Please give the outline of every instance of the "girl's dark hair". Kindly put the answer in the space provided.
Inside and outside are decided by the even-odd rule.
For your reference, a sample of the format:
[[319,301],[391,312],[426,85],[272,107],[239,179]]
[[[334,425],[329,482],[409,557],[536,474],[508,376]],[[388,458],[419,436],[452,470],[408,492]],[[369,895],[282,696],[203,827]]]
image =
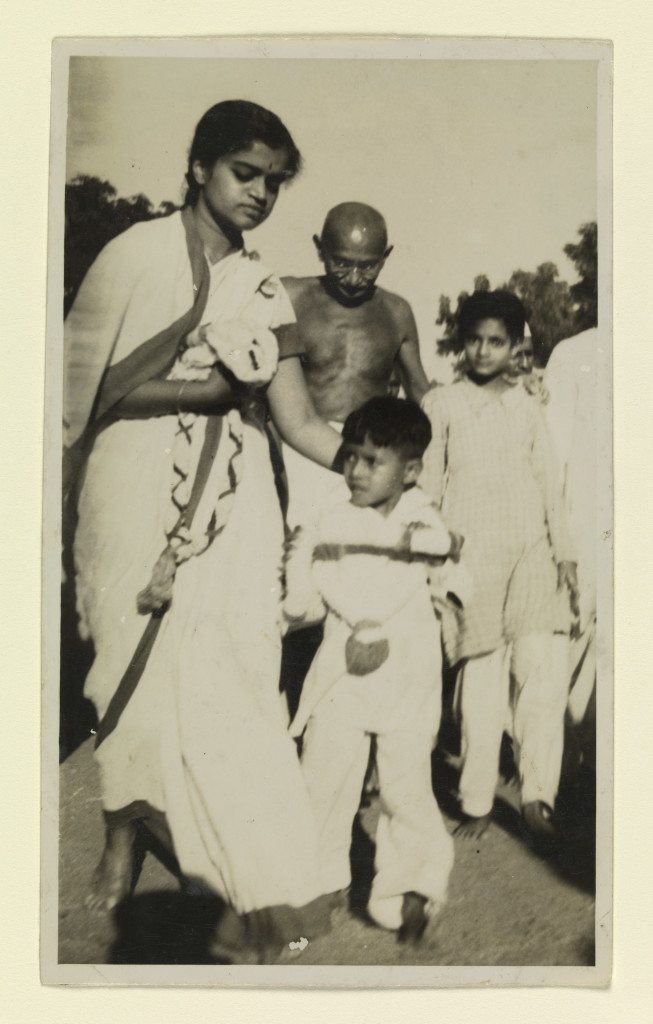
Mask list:
[[512,344],[522,339],[524,335],[526,316],[524,307],[520,299],[512,293],[504,290],[495,291],[477,291],[464,300],[458,314],[457,332],[459,348],[462,348],[478,322],[485,319],[495,319],[503,322]]
[[288,156],[288,171],[292,177],[297,174],[301,165],[301,156],[287,128],[275,114],[253,102],[238,100],[229,100],[216,104],[205,113],[197,125],[188,158],[188,169],[186,174],[187,190],[185,201],[186,205],[195,206],[202,187],[196,182],[193,172],[193,165],[197,160],[204,168],[211,168],[218,159],[230,153],[247,148],[257,141],[264,143],[272,149],[286,148]]
[[367,437],[375,446],[404,451],[410,458],[421,458],[431,441],[432,433],[430,421],[420,407],[411,401],[391,396],[381,396],[370,399],[357,409],[350,413],[344,424],[342,434],[343,440],[351,444],[363,444]]

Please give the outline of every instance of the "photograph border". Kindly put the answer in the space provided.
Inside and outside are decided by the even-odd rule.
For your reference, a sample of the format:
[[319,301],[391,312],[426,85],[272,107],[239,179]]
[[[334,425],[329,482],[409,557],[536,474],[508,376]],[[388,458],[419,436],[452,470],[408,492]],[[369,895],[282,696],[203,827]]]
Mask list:
[[[445,988],[501,986],[570,986],[605,987],[610,983],[612,960],[613,836],[613,635],[612,284],[612,44],[604,41],[388,37],[361,36],[283,37],[262,36],[253,38],[101,39],[56,39],[53,44],[49,215],[44,457],[43,574],[42,826],[41,891],[41,979],[47,985],[200,986],[283,988]],[[596,967],[452,967],[228,966],[77,965],[57,963],[58,713],[59,610],[61,481],[62,343],[61,301],[63,277],[63,245],[68,61],[71,56],[135,56],[286,59],[561,60],[596,60],[597,66],[598,118],[597,162],[599,246],[598,292],[599,296],[600,352],[598,409],[610,411],[596,424],[601,433],[599,451],[607,456],[599,460],[598,551],[598,617],[599,627],[597,745],[597,894],[595,907]]]

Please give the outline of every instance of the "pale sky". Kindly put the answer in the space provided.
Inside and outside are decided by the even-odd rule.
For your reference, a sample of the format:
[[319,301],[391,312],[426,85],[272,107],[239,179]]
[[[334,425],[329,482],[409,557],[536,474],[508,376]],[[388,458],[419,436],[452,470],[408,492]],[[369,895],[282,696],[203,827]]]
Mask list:
[[239,98],[255,101],[278,113],[293,135],[306,163],[301,176],[281,194],[270,220],[245,239],[277,273],[301,276],[320,272],[311,237],[319,232],[328,208],[347,199],[370,203],[385,215],[394,250],[378,283],[408,298],[415,312],[427,371],[432,369],[439,295],[471,290],[474,276],[485,272],[496,286],[517,269],[534,270],[540,262],[555,261],[562,276],[572,280],[575,272],[561,250],[584,222],[596,219],[596,63],[592,61],[284,60],[90,57],[71,60],[67,175],[93,174],[109,180],[124,197],[143,192],[154,203],[182,200],[187,154],[196,122],[208,107],[222,99]]

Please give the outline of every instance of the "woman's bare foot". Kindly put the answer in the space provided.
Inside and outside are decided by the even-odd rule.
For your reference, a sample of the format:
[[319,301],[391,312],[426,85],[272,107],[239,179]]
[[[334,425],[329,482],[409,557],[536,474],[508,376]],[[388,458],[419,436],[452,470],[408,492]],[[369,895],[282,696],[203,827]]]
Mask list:
[[463,819],[454,830],[453,835],[466,840],[480,840],[486,831],[491,822],[491,813],[479,817],[464,815]]
[[105,913],[110,911],[128,895],[132,887],[134,856],[135,826],[131,823],[106,830],[105,837],[105,847],[99,863],[94,872],[91,884],[91,890],[85,900],[85,906],[94,913]]

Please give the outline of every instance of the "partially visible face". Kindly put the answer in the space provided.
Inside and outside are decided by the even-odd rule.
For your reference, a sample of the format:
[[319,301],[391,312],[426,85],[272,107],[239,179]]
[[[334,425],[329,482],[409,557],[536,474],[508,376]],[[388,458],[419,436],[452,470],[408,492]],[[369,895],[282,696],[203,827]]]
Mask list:
[[274,208],[281,185],[289,177],[287,151],[283,148],[274,150],[262,142],[255,142],[248,148],[220,157],[211,168],[205,168],[197,162],[193,166],[194,177],[202,187],[198,204],[202,204],[216,223],[241,232],[252,229],[265,221]]
[[395,507],[405,487],[410,483],[416,482],[420,467],[419,460],[409,457],[397,450],[374,445],[368,437],[363,444],[347,444],[344,465],[344,477],[351,494],[351,503],[358,508],[373,507],[386,516]]
[[465,351],[468,365],[477,376],[490,379],[510,369],[514,350],[503,320],[487,318],[477,321],[465,342]]
[[528,337],[514,346],[512,352],[512,365],[514,368],[515,375],[529,375],[533,372],[534,362],[534,350],[532,338]]
[[332,241],[320,244],[320,257],[324,265],[326,274],[334,291],[350,301],[365,297],[371,291],[390,251],[384,247],[378,248],[366,241],[363,233],[354,228],[342,241]]

